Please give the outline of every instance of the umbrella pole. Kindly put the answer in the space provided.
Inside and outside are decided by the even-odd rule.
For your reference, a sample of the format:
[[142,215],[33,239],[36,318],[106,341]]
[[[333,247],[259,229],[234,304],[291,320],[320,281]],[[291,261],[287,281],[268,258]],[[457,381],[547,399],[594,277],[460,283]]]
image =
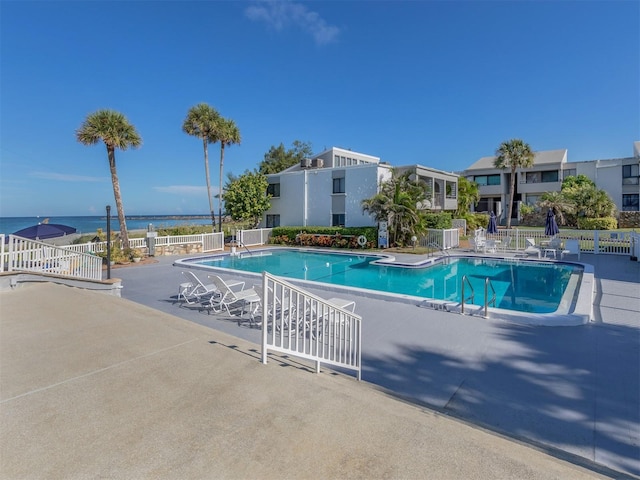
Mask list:
[[107,279],[109,280],[111,277],[111,235],[110,212],[111,208],[108,204],[106,207],[106,219],[107,223],[106,227],[107,243]]

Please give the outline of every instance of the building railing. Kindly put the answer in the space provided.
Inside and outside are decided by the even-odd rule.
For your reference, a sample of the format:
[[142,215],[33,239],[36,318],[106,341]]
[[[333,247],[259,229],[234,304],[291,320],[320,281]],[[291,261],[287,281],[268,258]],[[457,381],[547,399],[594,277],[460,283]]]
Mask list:
[[265,272],[262,281],[262,362],[266,364],[269,350],[315,361],[317,373],[322,363],[356,371],[357,380],[361,380],[361,364],[362,318],[349,310],[336,306],[328,301]]
[[261,229],[241,230],[237,231],[237,239],[240,245],[245,246],[255,246],[264,245],[268,243],[271,237],[273,228],[259,228]]
[[62,276],[92,280],[102,280],[102,258],[90,254],[74,252],[64,248],[9,234],[8,251],[2,255],[6,262],[8,271],[24,271],[53,274]]

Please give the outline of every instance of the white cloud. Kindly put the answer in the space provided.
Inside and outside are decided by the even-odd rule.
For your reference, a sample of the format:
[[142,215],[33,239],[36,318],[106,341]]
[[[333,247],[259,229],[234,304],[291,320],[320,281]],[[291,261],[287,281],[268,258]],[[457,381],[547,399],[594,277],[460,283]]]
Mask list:
[[267,0],[250,6],[245,9],[245,15],[251,20],[264,22],[275,30],[280,31],[292,25],[296,26],[312,36],[315,40],[316,44],[321,45],[330,43],[336,41],[341,29],[337,27],[329,24],[317,13],[308,9],[306,5],[290,1],[274,0]]
[[[206,186],[177,185],[172,185],[170,186],[160,186],[154,187],[154,190],[163,193],[182,195],[190,195],[199,196],[204,195],[206,198],[207,191]],[[217,189],[212,187],[212,195],[217,195]]]
[[81,176],[81,175],[38,171],[29,173],[29,176],[47,180],[71,182],[102,182],[106,180],[105,178],[101,177]]

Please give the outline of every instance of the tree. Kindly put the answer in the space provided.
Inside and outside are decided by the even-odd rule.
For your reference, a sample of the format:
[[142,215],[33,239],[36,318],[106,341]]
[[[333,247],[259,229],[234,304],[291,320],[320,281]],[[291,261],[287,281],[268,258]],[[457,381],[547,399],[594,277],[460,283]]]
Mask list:
[[462,216],[470,211],[471,204],[477,204],[480,198],[478,184],[470,180],[462,176],[458,178],[458,199],[457,197],[458,206],[456,212],[456,216]]
[[207,193],[213,230],[215,231],[215,215],[213,205],[213,199],[211,191],[211,185],[209,169],[208,150],[208,144],[218,142],[217,132],[220,116],[214,108],[205,103],[201,103],[191,108],[190,108],[182,126],[182,130],[189,135],[197,137],[201,139],[203,143]]
[[562,184],[561,191],[562,196],[571,206],[570,214],[571,223],[577,226],[577,217],[596,218],[610,217],[615,215],[615,204],[606,191],[597,188],[596,184],[586,176],[582,174],[577,176],[572,176],[565,179]]
[[508,214],[506,227],[509,229],[511,225],[511,219],[513,211],[513,205],[515,189],[516,174],[517,168],[527,168],[533,166],[534,160],[534,155],[529,145],[520,139],[512,139],[502,143],[496,152],[496,158],[494,162],[494,167],[501,169],[510,169],[510,189]]
[[390,242],[400,245],[409,244],[411,236],[417,233],[421,233],[425,228],[425,214],[419,207],[425,203],[426,197],[426,187],[423,182],[416,182],[411,180],[411,171],[400,174],[394,171],[392,177],[381,184],[379,193],[368,199],[363,200],[361,204],[363,212],[371,214],[377,222],[387,221],[390,234]]
[[268,181],[264,175],[256,171],[252,172],[246,171],[244,174],[227,183],[223,196],[226,211],[234,221],[252,221],[252,229],[258,225],[264,213],[271,207],[269,197],[265,194],[268,187]]
[[219,216],[219,231],[222,232],[222,216],[223,178],[223,171],[225,147],[235,144],[240,144],[241,140],[240,132],[237,126],[233,120],[220,118],[218,123],[218,127],[214,137],[219,141],[221,146],[220,153],[219,189],[220,189],[218,198]]
[[264,155],[264,159],[259,166],[260,173],[269,174],[278,173],[298,163],[302,160],[311,156],[312,152],[311,143],[295,140],[292,144],[292,148],[287,150],[281,142],[278,147],[272,146],[268,152]]
[[545,192],[540,198],[538,205],[545,210],[551,208],[557,217],[558,223],[562,225],[566,225],[566,216],[575,212],[575,204],[570,200],[562,192],[554,191],[550,192]]
[[122,113],[107,109],[102,109],[88,115],[76,133],[77,141],[85,145],[94,145],[103,140],[107,150],[109,164],[120,229],[121,240],[124,248],[130,247],[124,210],[116,167],[115,148],[125,150],[130,147],[137,148],[142,144],[142,139],[134,127]]

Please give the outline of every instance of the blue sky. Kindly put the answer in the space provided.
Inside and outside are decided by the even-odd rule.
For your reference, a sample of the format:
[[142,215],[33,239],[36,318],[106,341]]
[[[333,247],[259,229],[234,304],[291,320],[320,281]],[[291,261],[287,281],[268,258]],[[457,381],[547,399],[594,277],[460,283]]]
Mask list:
[[[393,165],[420,164],[448,171],[461,171],[482,156],[492,155],[502,141],[521,137],[536,150],[567,148],[569,162],[632,156],[633,141],[640,140],[640,2],[636,1],[410,1],[219,2],[209,1],[1,1],[0,6],[0,216],[102,215],[105,205],[114,204],[105,146],[86,147],[76,142],[75,132],[89,113],[105,107],[123,112],[143,138],[142,148],[115,153],[126,214],[194,214],[208,212],[201,141],[182,132],[181,125],[190,107],[204,101],[238,124],[243,143],[225,150],[225,173],[240,174],[256,167],[271,146],[300,140],[310,142],[316,154],[333,145],[380,157]],[[219,145],[210,146],[211,178],[217,192]]]

